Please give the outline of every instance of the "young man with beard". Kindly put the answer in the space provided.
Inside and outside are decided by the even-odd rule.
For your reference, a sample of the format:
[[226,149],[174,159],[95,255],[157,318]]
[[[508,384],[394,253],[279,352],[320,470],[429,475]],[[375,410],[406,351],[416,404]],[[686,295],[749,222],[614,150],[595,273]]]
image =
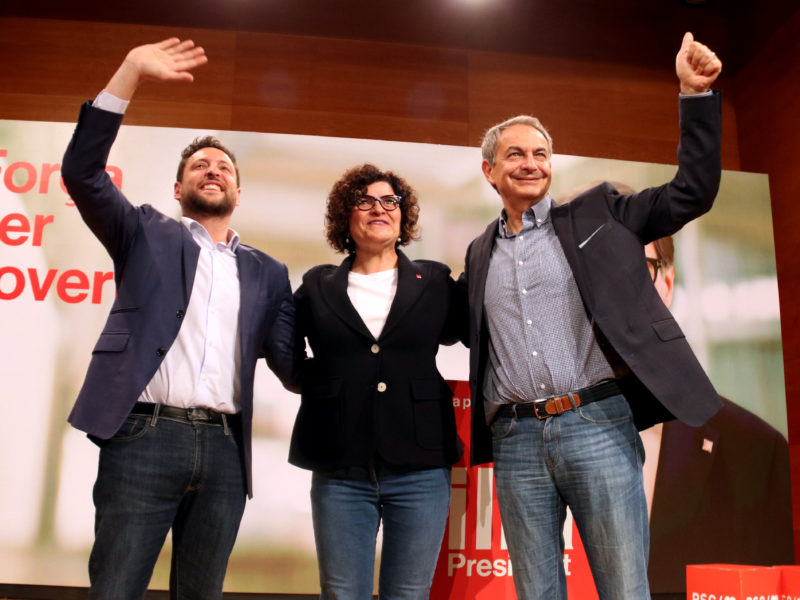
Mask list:
[[294,309],[286,266],[239,241],[239,235],[229,227],[233,210],[240,202],[239,176],[234,155],[213,137],[196,140],[183,151],[173,194],[184,214],[179,222],[167,217],[149,205],[133,206],[105,173],[106,161],[128,102],[141,81],[192,81],[190,70],[207,62],[203,49],[175,38],[132,49],[98,98],[83,105],[77,126],[63,160],[62,175],[81,216],[113,258],[117,296],[94,351],[86,378],[68,421],[88,434],[101,448],[93,497],[96,509],[95,540],[89,563],[90,598],[142,599],[167,532],[172,529],[173,544],[170,598],[220,599],[227,565],[248,495],[252,495],[251,450],[253,380],[256,361],[261,355],[288,387],[294,336]]

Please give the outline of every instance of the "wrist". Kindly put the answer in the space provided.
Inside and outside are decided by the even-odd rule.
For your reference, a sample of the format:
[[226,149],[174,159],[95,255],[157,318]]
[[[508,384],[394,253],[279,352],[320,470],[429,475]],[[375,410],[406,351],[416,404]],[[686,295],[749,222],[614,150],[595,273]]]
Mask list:
[[680,83],[680,93],[683,95],[693,95],[704,94],[709,91],[710,87],[704,86],[696,87],[682,81]]
[[132,97],[141,79],[141,73],[137,64],[129,58],[126,58],[109,81],[105,88],[106,91],[123,100],[130,100]]

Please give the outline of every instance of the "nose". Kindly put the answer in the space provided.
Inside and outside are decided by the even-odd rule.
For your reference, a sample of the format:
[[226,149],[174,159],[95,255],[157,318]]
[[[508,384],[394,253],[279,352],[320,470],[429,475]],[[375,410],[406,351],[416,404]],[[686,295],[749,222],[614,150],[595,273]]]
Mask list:
[[372,206],[370,211],[371,213],[382,214],[386,212],[380,200],[374,197],[372,201]]
[[531,171],[535,171],[538,167],[533,153],[525,153],[524,167]]

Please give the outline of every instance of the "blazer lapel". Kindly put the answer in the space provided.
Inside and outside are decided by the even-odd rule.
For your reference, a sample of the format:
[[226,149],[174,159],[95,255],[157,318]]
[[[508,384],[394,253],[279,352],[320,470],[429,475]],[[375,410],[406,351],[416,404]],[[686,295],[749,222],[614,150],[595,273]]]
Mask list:
[[180,228],[182,240],[182,274],[184,311],[188,305],[197,268],[200,251],[200,247],[194,240],[190,231],[179,221],[178,225]]
[[[559,205],[553,204],[550,211],[550,216],[554,230],[563,250],[568,263],[576,280],[580,277],[581,269],[576,251],[575,236],[572,219],[570,217],[570,204],[564,204]],[[581,282],[578,282],[581,289]]]
[[414,264],[398,249],[398,276],[397,289],[385,324],[379,338],[384,338],[394,327],[403,322],[403,316],[416,302],[428,284],[429,278],[429,269],[424,265]]
[[474,331],[480,331],[486,283],[490,258],[498,228],[499,219],[495,219],[485,231],[473,244],[470,256],[469,288],[468,292],[471,318],[474,322]]
[[350,255],[331,273],[322,277],[320,281],[321,292],[331,310],[344,322],[357,332],[370,338],[374,339],[371,333],[352,304],[347,292],[349,275],[355,255]]
[[[239,279],[240,297],[240,315],[245,315],[249,318],[259,318],[253,314],[255,304],[258,295],[264,293],[261,280],[262,272],[260,265],[261,259],[247,248],[239,245],[236,250],[237,263]],[[242,356],[244,356],[244,351],[248,346],[246,337],[259,328],[251,327],[244,328],[240,326],[240,337]]]

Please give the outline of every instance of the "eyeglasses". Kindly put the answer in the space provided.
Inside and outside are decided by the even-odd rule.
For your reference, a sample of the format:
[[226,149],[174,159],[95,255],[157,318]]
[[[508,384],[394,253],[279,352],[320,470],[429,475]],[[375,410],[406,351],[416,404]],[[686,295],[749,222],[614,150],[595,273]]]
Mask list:
[[355,200],[355,207],[361,211],[370,211],[378,201],[383,208],[385,211],[393,211],[401,204],[402,197],[398,195],[386,195],[379,197],[375,197],[367,194],[363,194]]
[[660,258],[645,257],[649,268],[651,270],[653,282],[655,283],[657,279],[659,269],[663,269],[664,263],[662,259]]

